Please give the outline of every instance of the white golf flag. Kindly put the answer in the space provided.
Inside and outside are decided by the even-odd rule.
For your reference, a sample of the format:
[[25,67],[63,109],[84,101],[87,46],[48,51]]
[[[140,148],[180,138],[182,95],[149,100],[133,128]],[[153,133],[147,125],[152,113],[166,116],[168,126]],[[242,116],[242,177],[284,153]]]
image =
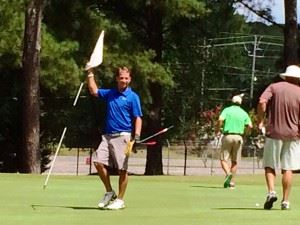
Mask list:
[[89,62],[86,65],[85,70],[87,70],[91,68],[94,68],[98,66],[102,63],[103,59],[103,48],[104,36],[104,32],[103,29],[98,39],[92,54],[91,55]]

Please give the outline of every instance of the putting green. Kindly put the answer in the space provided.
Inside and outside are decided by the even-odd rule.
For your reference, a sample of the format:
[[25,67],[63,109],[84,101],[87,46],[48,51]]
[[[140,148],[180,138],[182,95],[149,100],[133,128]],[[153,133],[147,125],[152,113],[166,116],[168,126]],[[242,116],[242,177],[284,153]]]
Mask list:
[[[294,225],[299,223],[300,205],[300,178],[298,174],[295,175],[291,196],[291,210],[285,211],[280,210],[281,190],[279,176],[277,182],[277,189],[279,197],[272,210],[262,210],[266,191],[263,175],[241,175],[237,177],[236,182],[237,188],[233,190],[222,188],[224,176],[130,176],[125,200],[126,209],[117,211],[99,210],[97,206],[98,201],[102,196],[104,190],[97,176],[51,176],[47,188],[43,191],[43,186],[46,176],[42,175],[0,174],[0,197],[1,201],[0,216],[0,225],[88,225],[114,225],[118,224],[127,225],[191,225],[195,224],[212,225],[231,225],[238,224],[261,225]],[[116,188],[118,177],[112,176],[112,183]]]

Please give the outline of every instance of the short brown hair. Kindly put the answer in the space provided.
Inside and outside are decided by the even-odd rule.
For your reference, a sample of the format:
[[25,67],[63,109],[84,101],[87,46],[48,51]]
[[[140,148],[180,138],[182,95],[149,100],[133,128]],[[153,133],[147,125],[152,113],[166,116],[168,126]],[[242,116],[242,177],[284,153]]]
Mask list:
[[130,71],[128,67],[124,66],[120,67],[119,66],[118,71],[119,73],[123,71],[126,72],[130,73]]

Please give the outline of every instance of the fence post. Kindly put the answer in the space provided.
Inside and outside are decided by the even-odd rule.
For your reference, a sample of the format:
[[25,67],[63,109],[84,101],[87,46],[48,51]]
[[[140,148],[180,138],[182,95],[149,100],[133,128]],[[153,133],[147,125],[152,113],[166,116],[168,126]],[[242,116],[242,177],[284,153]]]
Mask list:
[[168,139],[166,139],[167,145],[167,175],[169,175],[169,168],[170,154],[170,144]]
[[186,170],[187,156],[187,146],[185,140],[186,139],[183,140],[185,148],[184,161],[184,177],[186,174]]

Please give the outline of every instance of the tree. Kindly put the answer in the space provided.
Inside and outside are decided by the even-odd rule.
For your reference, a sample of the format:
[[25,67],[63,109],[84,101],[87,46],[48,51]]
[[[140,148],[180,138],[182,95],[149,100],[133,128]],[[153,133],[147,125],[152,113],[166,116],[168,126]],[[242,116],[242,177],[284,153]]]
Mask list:
[[43,4],[43,0],[31,0],[26,7],[25,20],[24,47],[23,52],[23,94],[22,98],[23,108],[22,119],[23,123],[22,128],[23,131],[22,136],[23,147],[20,156],[20,172],[27,173],[40,173],[40,155],[39,148],[40,122],[39,117],[40,113],[39,96],[39,77],[40,65],[41,33],[41,24]]
[[[146,1],[142,0],[130,0],[126,1],[112,0],[91,0],[87,1],[77,0],[70,1],[50,0],[43,11],[44,16],[41,31],[43,35],[40,62],[41,67],[39,80],[41,97],[40,102],[40,144],[56,143],[62,127],[69,122],[76,126],[70,119],[74,109],[68,105],[84,77],[82,69],[101,30],[106,30],[104,54],[104,62],[97,70],[102,87],[113,85],[114,68],[120,65],[130,65],[134,78],[131,86],[141,95],[144,114],[144,129],[142,134],[146,136],[166,126],[176,125],[170,132],[181,139],[193,128],[199,118],[199,109],[203,110],[213,108],[217,103],[214,99],[225,100],[224,92],[208,92],[204,87],[219,87],[244,86],[250,80],[245,75],[242,79],[238,76],[228,78],[229,73],[239,73],[235,69],[222,66],[234,64],[239,67],[246,67],[248,63],[241,59],[245,51],[232,47],[226,49],[207,47],[213,45],[213,38],[230,38],[232,33],[245,33],[249,34],[249,30],[242,16],[234,14],[233,0],[224,1],[174,0],[169,1],[155,0]],[[18,61],[20,53],[17,47],[20,40],[20,23],[25,22],[15,15],[23,3],[13,0],[1,6],[0,37],[0,68],[1,86],[9,82],[14,83],[14,75],[21,65]],[[149,175],[162,174],[162,141],[164,137],[156,141],[160,144],[151,147],[147,154],[147,167],[144,173]],[[75,107],[79,117],[85,112],[91,117],[96,114],[99,119],[99,114],[91,112],[79,104]],[[10,110],[6,103],[0,106],[0,115],[7,115]],[[89,121],[79,128],[83,131],[88,130],[90,124],[96,124],[90,117]],[[1,96],[15,96],[15,94],[8,95],[7,88],[0,88]],[[13,24],[18,24],[17,31],[11,28]],[[7,123],[0,122],[0,127],[6,127]],[[0,129],[0,142],[4,139]],[[72,142],[81,135],[74,135]],[[5,30],[14,30],[13,35]],[[87,94],[84,88],[82,94]],[[10,8],[16,5],[15,10]],[[69,137],[68,132],[65,143]]]
[[[161,117],[162,95],[161,85],[169,86],[172,82],[170,72],[161,65],[163,38],[162,14],[164,7],[163,1],[152,1],[148,2],[142,1],[98,1],[99,11],[106,12],[106,15],[112,15],[110,18],[111,22],[110,27],[106,27],[106,44],[109,50],[107,55],[105,55],[110,62],[117,61],[131,65],[133,69],[133,73],[135,77],[133,85],[141,95],[143,103],[143,111],[146,119],[144,124],[147,128],[146,132],[150,134],[161,129]],[[147,162],[145,174],[149,175],[162,174],[162,144],[158,141],[160,143],[147,152]],[[107,62],[105,59],[102,67],[108,67]],[[109,38],[111,33],[115,34],[113,39]]]
[[299,64],[299,59],[298,50],[299,46],[297,20],[297,0],[284,0],[285,22],[284,26],[277,24],[274,20],[271,15],[272,9],[269,7],[263,6],[259,3],[255,1],[245,0],[234,0],[241,4],[252,12],[268,22],[274,25],[278,26],[282,28],[284,32],[284,48],[283,59],[281,65],[284,68],[289,65],[294,64]]
[[284,63],[283,67],[294,64],[298,64],[299,63],[298,50],[298,42],[299,42],[298,38],[297,17],[297,0],[286,0],[284,1],[285,5],[285,17],[284,38]]
[[[171,27],[172,31],[166,42],[171,43],[172,47],[167,49],[164,54],[170,61],[174,75],[175,88],[167,93],[165,98],[166,106],[164,109],[168,121],[172,121],[176,127],[181,127],[176,133],[178,139],[186,139],[192,131],[198,138],[201,125],[201,112],[215,107],[218,103],[222,103],[233,94],[231,91],[214,90],[210,91],[209,88],[218,89],[236,87],[237,91],[246,81],[247,77],[233,76],[229,75],[234,68],[229,66],[239,67],[243,68],[249,65],[245,59],[243,47],[231,45],[230,47],[214,47],[214,45],[237,42],[242,39],[234,39],[244,33],[249,34],[250,28],[245,22],[243,17],[235,14],[234,13],[233,1],[217,1],[206,1],[206,7],[207,11],[204,17],[200,17],[191,19],[183,19],[178,21]],[[233,34],[238,32],[238,35]]]
[[234,0],[233,2],[240,4],[251,12],[255,14],[264,21],[265,21],[271,24],[282,27],[280,24],[277,24],[271,14],[272,10],[271,11],[272,5],[273,0],[263,1],[244,0]]
[[[204,2],[195,0],[181,1],[176,0],[168,1],[155,0],[149,1],[112,1],[107,2],[105,1],[99,1],[99,11],[105,12],[105,15],[113,14],[112,18],[117,19],[123,22],[132,35],[132,40],[137,41],[140,49],[150,50],[156,54],[152,57],[152,62],[157,63],[164,67],[166,71],[171,71],[170,75],[175,82],[174,88],[167,86],[159,79],[158,74],[148,72],[147,75],[152,77],[149,83],[137,83],[150,90],[150,96],[151,98],[146,106],[147,109],[145,117],[144,132],[151,134],[165,126],[174,124],[178,134],[183,129],[182,124],[177,117],[184,117],[190,121],[186,121],[185,127],[192,127],[188,125],[195,123],[196,112],[204,98],[199,86],[200,82],[199,74],[209,63],[203,63],[205,57],[199,45],[204,45],[200,41],[204,36],[214,37],[218,35],[220,31],[228,32],[237,27],[240,29],[236,32],[244,31],[243,26],[245,23],[242,16],[233,16],[234,9],[232,5],[234,1],[221,1],[216,4],[216,1],[205,1],[209,3],[206,7]],[[147,158],[145,174],[150,175],[159,175],[163,173],[162,168],[162,139],[158,138],[158,145],[149,147],[147,153]],[[219,77],[222,73],[222,69],[215,73],[214,67],[224,59],[228,60],[236,61],[241,52],[232,50],[221,59],[211,62],[210,70],[212,75],[206,80],[211,83],[220,80]],[[168,104],[171,102],[175,104]]]
[[[167,2],[160,0],[152,0],[148,1],[137,1],[133,4],[127,4],[127,8],[126,12],[123,16],[127,20],[129,19],[129,15],[136,15],[133,18],[134,22],[129,25],[137,37],[146,49],[154,50],[155,55],[152,60],[152,62],[161,64],[165,61],[163,56],[169,44],[167,44],[167,37],[170,36],[172,29],[169,29],[182,19],[199,18],[203,13],[205,11],[202,3],[194,0],[184,1],[178,1],[176,0]],[[150,91],[151,99],[146,120],[146,132],[150,134],[158,131],[165,125],[162,124],[163,110],[163,95],[168,87],[163,87],[160,80],[152,80],[148,87]],[[163,175],[162,152],[162,141],[161,137],[157,137],[157,145],[153,146],[148,146],[146,166],[145,171],[145,175]],[[164,67],[168,70],[168,65]]]
[[20,129],[21,125],[20,98],[20,68],[22,52],[20,48],[22,41],[22,36],[24,32],[24,12],[25,14],[24,5],[18,0],[11,1],[2,1],[0,9],[1,20],[0,21],[0,101],[0,150],[1,148],[0,159],[3,163],[1,172],[13,172],[17,171],[18,162],[17,161],[18,151],[21,145],[20,140],[21,134]]

